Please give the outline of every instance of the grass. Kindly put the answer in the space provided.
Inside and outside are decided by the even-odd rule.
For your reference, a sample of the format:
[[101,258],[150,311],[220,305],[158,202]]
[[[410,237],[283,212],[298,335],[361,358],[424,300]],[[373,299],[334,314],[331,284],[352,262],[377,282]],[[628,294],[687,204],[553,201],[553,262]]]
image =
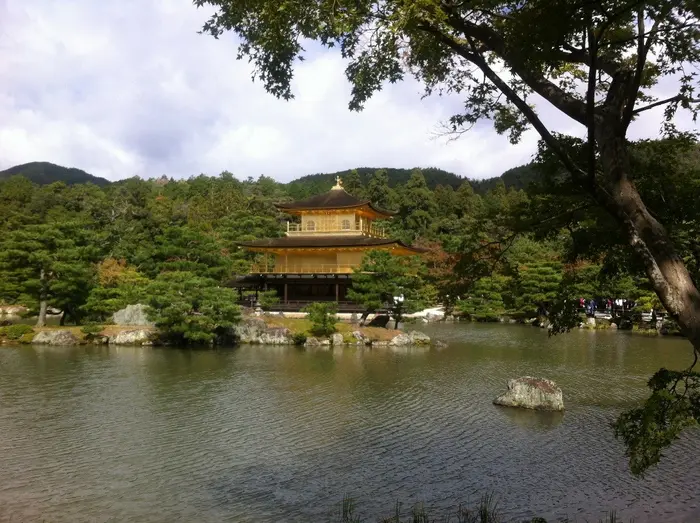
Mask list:
[[[344,341],[355,341],[352,332],[360,330],[365,337],[375,341],[388,341],[402,332],[397,330],[378,327],[362,327],[352,324],[339,322],[335,324],[337,332],[343,335]],[[310,336],[311,322],[305,318],[291,318],[273,315],[261,317],[269,327],[277,327],[286,328],[295,333],[301,333]]]
[[[430,515],[422,503],[412,507],[407,511],[402,511],[400,502],[395,504],[392,515],[379,519],[377,523],[506,523],[501,515],[496,497],[492,494],[483,495],[478,503],[472,506],[460,506],[452,514]],[[357,507],[353,498],[346,496],[328,520],[333,523],[362,523],[367,522],[356,513]],[[597,523],[623,523],[622,519],[618,517],[615,511],[610,511],[603,519],[599,519]],[[539,517],[535,517],[526,520],[522,520],[517,523],[547,523],[546,519]],[[574,521],[566,519],[557,521],[561,523],[574,523]],[[594,523],[587,520],[583,520],[587,523]],[[554,519],[549,522],[554,523]],[[633,523],[633,519],[628,522]]]

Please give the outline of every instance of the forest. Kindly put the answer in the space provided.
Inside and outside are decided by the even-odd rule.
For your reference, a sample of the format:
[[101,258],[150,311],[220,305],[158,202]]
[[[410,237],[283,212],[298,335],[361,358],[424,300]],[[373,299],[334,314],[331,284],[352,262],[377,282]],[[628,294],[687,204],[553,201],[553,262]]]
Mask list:
[[[39,185],[18,174],[0,182],[0,226],[5,232],[0,239],[0,302],[25,305],[41,317],[49,307],[63,311],[62,322],[77,324],[107,321],[113,312],[129,304],[147,300],[159,323],[189,342],[209,341],[237,319],[239,294],[230,287],[236,275],[246,274],[258,255],[238,248],[236,242],[283,235],[287,218],[272,205],[329,189],[333,181],[312,177],[285,185],[265,176],[241,180],[226,171],[215,177],[202,175],[183,180],[133,178],[105,185],[54,183]],[[414,169],[404,182],[390,179],[386,169],[369,172],[348,171],[342,179],[347,192],[398,212],[385,226],[389,236],[429,249],[427,253],[381,274],[386,285],[400,281],[407,298],[403,312],[441,303],[454,312],[474,321],[493,321],[506,316],[516,319],[532,319],[545,312],[563,316],[568,304],[578,303],[579,298],[622,298],[636,301],[639,311],[662,307],[632,250],[626,246],[616,223],[568,179],[544,148],[527,168],[529,183],[507,187],[502,177],[482,192],[466,179],[455,189],[450,183],[434,183],[433,175],[439,171]],[[664,222],[695,278],[700,268],[699,234],[700,152],[693,136],[680,135],[670,139],[634,142],[635,182],[652,212]],[[371,291],[371,281],[359,286]]]

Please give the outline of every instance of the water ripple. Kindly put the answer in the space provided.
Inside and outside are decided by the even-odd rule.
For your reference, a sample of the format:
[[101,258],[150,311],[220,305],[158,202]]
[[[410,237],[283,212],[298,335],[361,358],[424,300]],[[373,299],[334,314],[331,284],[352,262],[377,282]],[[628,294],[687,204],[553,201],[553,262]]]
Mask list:
[[[357,496],[362,515],[372,520],[390,514],[395,501],[422,503],[435,510],[452,509],[489,491],[497,493],[505,517],[516,520],[537,515],[553,518],[595,519],[612,508],[638,522],[699,521],[700,435],[688,432],[670,449],[661,464],[642,480],[630,476],[621,444],[613,439],[609,425],[619,412],[644,398],[646,380],[659,366],[684,367],[687,351],[684,342],[582,332],[550,339],[539,330],[496,326],[443,326],[435,333],[449,342],[447,350],[403,353],[357,351],[311,354],[285,348],[253,347],[218,351],[4,348],[0,351],[0,522],[33,521],[69,522],[94,521],[172,522],[177,521],[326,521],[329,512],[345,493]],[[565,391],[566,413],[542,413],[500,408],[490,404],[509,378],[527,373],[555,378]]]

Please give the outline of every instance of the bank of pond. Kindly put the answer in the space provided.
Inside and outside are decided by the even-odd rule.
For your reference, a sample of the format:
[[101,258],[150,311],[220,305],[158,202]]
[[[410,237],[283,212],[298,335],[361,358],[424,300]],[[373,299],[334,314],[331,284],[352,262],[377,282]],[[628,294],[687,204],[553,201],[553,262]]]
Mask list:
[[[398,330],[374,326],[361,326],[353,323],[337,322],[331,331],[320,335],[314,332],[314,327],[308,319],[269,315],[244,317],[232,328],[220,334],[215,340],[217,345],[255,344],[264,345],[291,345],[309,348],[327,349],[346,346],[365,347],[383,347],[417,345],[428,346],[433,343],[429,336],[416,330]],[[100,325],[35,327],[21,322],[0,327],[0,344],[30,344],[64,346],[87,345],[167,346],[180,344],[176,340],[153,325]]]
[[[262,344],[267,345],[293,345],[308,348],[326,348],[346,346],[371,347],[418,345],[442,345],[441,340],[434,340],[415,328],[416,324],[435,323],[446,321],[451,323],[472,322],[466,319],[452,316],[427,315],[405,318],[401,330],[389,328],[385,317],[378,317],[367,325],[360,325],[354,316],[337,322],[331,332],[318,335],[304,314],[289,314],[268,312],[246,315],[233,327],[219,332],[210,345]],[[145,320],[142,314],[139,321],[120,324],[70,326],[52,325],[41,327],[32,326],[20,316],[0,316],[0,344],[40,344],[65,346],[91,344],[96,345],[165,346],[186,344],[183,340],[169,335]],[[624,317],[596,317],[582,318],[575,329],[630,331],[645,335],[681,335],[670,321],[637,321]],[[546,317],[519,319],[507,317],[497,317],[483,323],[524,324],[550,330],[552,326]]]

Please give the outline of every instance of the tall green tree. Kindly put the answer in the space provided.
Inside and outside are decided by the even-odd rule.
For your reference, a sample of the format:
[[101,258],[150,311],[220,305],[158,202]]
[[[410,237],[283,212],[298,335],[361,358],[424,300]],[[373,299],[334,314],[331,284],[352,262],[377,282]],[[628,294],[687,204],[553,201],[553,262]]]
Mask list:
[[413,240],[417,236],[425,236],[428,230],[435,222],[438,210],[433,192],[428,187],[422,172],[420,169],[414,169],[407,183],[400,188],[397,197],[399,204],[399,217],[401,222],[400,226],[403,231],[409,232],[409,240]]
[[220,287],[215,280],[184,271],[168,271],[158,275],[147,291],[149,311],[149,317],[166,337],[177,343],[210,344],[229,336],[230,330],[240,319],[240,308],[236,305],[237,297],[236,291],[230,288]]
[[455,207],[455,211],[458,217],[471,220],[475,219],[480,214],[483,212],[483,202],[481,196],[475,193],[469,181],[464,181],[455,193],[456,198]]
[[355,269],[352,281],[352,286],[348,291],[348,298],[363,305],[366,309],[367,314],[386,307],[397,328],[404,314],[414,312],[425,306],[421,299],[421,288],[423,283],[419,276],[417,263],[409,257],[397,258],[385,250],[370,251],[364,256],[361,265]]
[[475,321],[497,321],[507,313],[503,297],[503,293],[511,282],[510,278],[500,275],[494,275],[482,278],[477,281],[466,296],[458,302],[458,310]]
[[352,169],[348,174],[343,177],[342,182],[343,188],[350,194],[360,199],[364,199],[366,195],[365,187],[363,186],[362,181],[358,172],[357,169]]
[[7,232],[0,240],[0,298],[11,303],[19,302],[38,310],[37,326],[45,326],[47,309],[51,306],[59,308],[72,317],[74,321],[79,320],[80,308],[86,300],[93,280],[94,270],[94,263],[99,257],[99,241],[92,232],[82,223],[69,222],[61,224],[28,225],[16,230]]
[[172,226],[166,228],[159,234],[155,236],[153,245],[143,245],[144,248],[134,260],[140,271],[152,278],[165,271],[179,271],[195,273],[221,282],[230,275],[230,259],[222,249],[221,245],[213,235],[188,226]]
[[393,190],[389,187],[389,180],[387,172],[383,169],[379,169],[371,177],[368,184],[366,193],[367,197],[371,202],[380,207],[389,210],[394,209],[395,197]]
[[150,281],[137,271],[135,267],[127,264],[125,260],[117,260],[113,258],[106,258],[96,265],[96,283],[90,290],[86,301],[82,307],[82,311],[87,315],[90,320],[102,322],[107,321],[113,313],[127,306],[143,302],[146,297]]

